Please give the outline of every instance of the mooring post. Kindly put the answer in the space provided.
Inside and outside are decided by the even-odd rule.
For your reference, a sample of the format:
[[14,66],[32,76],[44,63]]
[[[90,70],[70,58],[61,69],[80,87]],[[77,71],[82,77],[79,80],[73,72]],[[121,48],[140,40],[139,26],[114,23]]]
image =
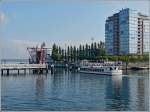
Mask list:
[[40,69],[40,74],[43,74],[44,73],[44,69]]
[[19,74],[19,68],[18,70],[18,76]]
[[9,75],[9,69],[7,69],[7,75]]
[[31,69],[30,70],[29,68],[28,73],[31,74]]
[[34,74],[34,69],[31,69],[31,73]]
[[3,76],[3,70],[2,68],[1,73]]
[[45,72],[47,75],[48,71],[48,64],[46,64]]
[[26,74],[26,69],[24,69],[24,74]]
[[54,64],[52,64],[50,68],[51,70],[51,74],[55,73],[54,72]]
[[32,69],[33,74],[35,74],[35,69]]
[[46,73],[48,73],[48,68],[46,68]]

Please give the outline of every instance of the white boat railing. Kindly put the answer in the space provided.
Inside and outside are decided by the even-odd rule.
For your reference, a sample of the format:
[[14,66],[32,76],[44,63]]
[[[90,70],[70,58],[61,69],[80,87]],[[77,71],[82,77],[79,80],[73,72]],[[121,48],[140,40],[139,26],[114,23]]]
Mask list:
[[81,66],[122,66],[122,64],[112,63],[90,63],[86,64],[81,64]]

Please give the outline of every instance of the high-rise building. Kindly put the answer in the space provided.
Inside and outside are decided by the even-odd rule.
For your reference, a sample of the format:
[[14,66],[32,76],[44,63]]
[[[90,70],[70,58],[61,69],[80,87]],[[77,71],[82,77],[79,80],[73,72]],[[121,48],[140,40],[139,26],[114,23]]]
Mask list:
[[145,53],[149,52],[149,17],[136,11],[137,10],[132,10],[128,8],[124,9],[123,9],[119,12],[114,14],[114,15],[107,18],[105,26],[105,44],[106,54],[109,55],[121,55],[136,54],[141,55]]

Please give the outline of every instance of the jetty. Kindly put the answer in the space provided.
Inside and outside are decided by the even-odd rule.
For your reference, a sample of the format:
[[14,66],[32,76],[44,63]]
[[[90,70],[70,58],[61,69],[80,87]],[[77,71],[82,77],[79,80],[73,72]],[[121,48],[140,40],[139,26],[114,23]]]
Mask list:
[[0,64],[1,75],[4,75],[5,72],[8,76],[10,74],[12,70],[17,70],[18,71],[18,75],[22,69],[23,70],[25,75],[27,70],[32,70],[33,73],[45,73],[43,72],[47,73],[48,72],[48,68],[47,64]]
[[27,47],[27,51],[29,52],[29,58],[25,59],[1,59],[0,68],[0,69],[2,76],[5,72],[8,75],[13,72],[9,72],[11,71],[17,71],[19,75],[20,71],[24,71],[25,74],[27,70],[32,71],[34,73],[40,74],[47,73],[48,73],[48,65],[50,58],[50,54],[51,48],[47,48],[45,47],[45,43],[43,42],[39,48],[38,45],[36,47],[32,46],[34,47]]

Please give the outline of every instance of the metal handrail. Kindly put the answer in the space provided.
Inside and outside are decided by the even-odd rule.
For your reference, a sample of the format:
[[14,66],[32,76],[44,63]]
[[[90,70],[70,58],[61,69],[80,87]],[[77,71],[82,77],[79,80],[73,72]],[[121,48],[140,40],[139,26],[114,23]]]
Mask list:
[[15,68],[13,69],[18,68],[16,69],[23,68],[21,69],[26,68],[45,68],[48,66],[45,64],[0,64],[0,69],[10,69]]

